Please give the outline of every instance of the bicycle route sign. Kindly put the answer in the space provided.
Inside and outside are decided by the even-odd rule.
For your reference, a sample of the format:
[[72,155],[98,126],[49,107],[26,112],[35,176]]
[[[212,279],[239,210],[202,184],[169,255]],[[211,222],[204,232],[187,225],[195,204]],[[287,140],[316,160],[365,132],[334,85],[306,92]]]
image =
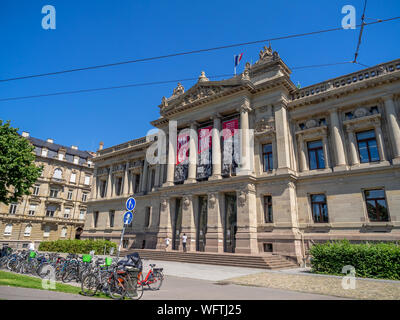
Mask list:
[[126,211],[123,217],[124,224],[126,225],[131,223],[133,218],[133,213],[131,211],[127,211],[127,213]]
[[135,210],[134,209],[136,205],[136,202],[134,198],[132,197],[131,197],[127,199],[126,204],[126,209],[129,211]]

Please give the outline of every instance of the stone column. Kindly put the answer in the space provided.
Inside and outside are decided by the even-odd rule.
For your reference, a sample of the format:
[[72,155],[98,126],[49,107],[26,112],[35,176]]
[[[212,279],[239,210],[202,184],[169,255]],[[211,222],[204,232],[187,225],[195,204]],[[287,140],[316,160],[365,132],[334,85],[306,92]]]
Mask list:
[[393,147],[393,157],[394,155],[393,163],[396,164],[400,163],[400,129],[398,119],[397,121],[395,106],[392,96],[385,96],[384,99],[386,117],[388,125],[390,135]]
[[323,148],[324,155],[325,161],[325,167],[326,169],[331,167],[330,159],[328,151],[328,143],[327,136],[325,133],[322,138]]
[[346,161],[345,156],[342,131],[340,127],[338,113],[336,108],[330,110],[331,132],[333,143],[335,158],[335,167],[342,167],[347,165]]
[[221,123],[221,119],[219,114],[215,114],[213,118],[212,141],[212,176],[208,179],[211,180],[221,179],[221,145],[220,141]]
[[129,167],[129,162],[127,162],[125,168],[123,182],[123,195],[128,195],[129,191],[128,177]]
[[190,131],[189,152],[189,162],[188,177],[186,181],[184,183],[196,183],[197,163],[198,145],[197,124],[194,120],[190,125]]
[[169,123],[168,150],[167,172],[167,178],[165,184],[163,185],[168,186],[173,186],[174,184],[174,174],[176,161],[177,143],[177,123],[175,122],[171,123],[171,120]]
[[148,179],[148,164],[145,158],[144,160],[144,165],[143,172],[142,183],[141,190],[142,192],[146,192],[147,191]]
[[301,134],[300,133],[298,137],[299,145],[299,150],[300,156],[299,154],[300,165],[300,169],[302,172],[307,171],[309,170],[307,161],[305,144],[303,135]]
[[95,168],[94,171],[92,179],[93,179],[92,181],[91,198],[92,199],[97,199],[97,168]]
[[112,176],[111,178],[112,172],[112,167],[109,167],[108,170],[108,174],[106,188],[107,188],[106,195],[107,198],[110,198],[112,194]]
[[[181,236],[182,236],[184,232],[188,238],[187,239],[187,251],[196,251],[196,242],[191,240],[195,240],[196,238],[196,232],[194,216],[193,200],[192,196],[185,196],[184,198],[183,196],[182,211],[182,232]],[[182,248],[182,246],[179,247]]]
[[380,160],[381,161],[386,161],[385,147],[384,144],[383,136],[380,123],[380,120],[376,119],[377,121],[374,122],[374,126],[375,130],[377,144]]
[[288,130],[288,123],[286,105],[282,100],[281,102],[275,105],[275,118],[276,138],[278,157],[278,171],[287,172],[290,167],[289,139]]
[[221,201],[219,193],[209,193],[208,195],[207,212],[208,215],[207,220],[207,226],[206,241],[205,252],[216,252],[220,253],[224,252],[223,233],[223,221],[222,217],[223,215],[223,211],[221,208]]
[[359,161],[357,149],[357,143],[353,129],[351,126],[347,126],[347,128],[346,129],[348,134],[350,145],[351,164],[354,165],[360,164],[359,163]]
[[249,120],[249,113],[251,110],[249,101],[247,99],[243,104],[240,109],[240,132],[241,134],[240,139],[241,143],[240,148],[240,162],[239,166],[238,175],[248,175],[252,173],[251,166],[251,156],[250,152],[254,150],[250,150],[250,143]]
[[235,253],[258,254],[257,233],[257,224],[256,201],[255,186],[252,184],[248,184],[242,189],[237,191],[237,221],[236,244]]
[[168,236],[170,239],[169,250],[171,250],[172,246],[172,229],[170,209],[170,199],[167,197],[162,197],[161,200],[160,205],[159,230],[159,231],[157,235],[157,244],[156,248],[160,250],[161,249],[165,249],[165,238]]

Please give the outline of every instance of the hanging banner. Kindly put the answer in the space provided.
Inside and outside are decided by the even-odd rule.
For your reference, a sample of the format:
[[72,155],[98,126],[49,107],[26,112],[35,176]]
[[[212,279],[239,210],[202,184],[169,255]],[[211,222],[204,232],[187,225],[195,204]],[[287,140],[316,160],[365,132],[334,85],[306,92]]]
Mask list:
[[212,175],[212,170],[212,126],[209,126],[198,129],[198,150],[197,173],[197,179],[204,179]]
[[239,122],[238,118],[222,122],[223,135],[222,133],[223,143],[222,171],[222,175],[227,176],[231,175],[236,173],[236,169],[238,166],[238,161],[240,155],[239,152],[240,151],[239,146]]
[[189,152],[189,142],[190,138],[188,130],[183,130],[178,134],[177,141],[177,151],[175,171],[175,179],[173,179],[177,182],[182,182],[187,179],[188,172]]

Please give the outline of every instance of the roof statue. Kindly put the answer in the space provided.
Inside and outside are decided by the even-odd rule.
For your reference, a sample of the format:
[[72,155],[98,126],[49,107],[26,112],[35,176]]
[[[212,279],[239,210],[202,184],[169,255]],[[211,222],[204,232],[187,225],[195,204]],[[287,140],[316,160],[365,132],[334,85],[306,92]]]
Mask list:
[[184,89],[184,88],[180,82],[178,82],[177,86],[173,91],[173,96],[179,95],[183,94],[185,90]]
[[206,76],[204,71],[201,71],[201,75],[199,77],[198,82],[200,82],[209,81],[209,80]]

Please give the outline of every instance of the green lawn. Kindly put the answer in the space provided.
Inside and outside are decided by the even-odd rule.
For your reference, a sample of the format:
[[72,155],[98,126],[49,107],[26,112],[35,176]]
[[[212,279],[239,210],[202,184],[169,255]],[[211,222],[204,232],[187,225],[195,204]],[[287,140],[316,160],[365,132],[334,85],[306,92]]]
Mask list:
[[[42,279],[34,277],[23,275],[13,273],[4,271],[0,271],[0,285],[7,286],[11,286],[29,288],[45,290],[42,286]],[[80,294],[82,288],[74,286],[60,283],[56,283],[56,289],[51,291],[55,291],[74,294]],[[110,298],[103,293],[97,293],[95,297],[102,298]]]

